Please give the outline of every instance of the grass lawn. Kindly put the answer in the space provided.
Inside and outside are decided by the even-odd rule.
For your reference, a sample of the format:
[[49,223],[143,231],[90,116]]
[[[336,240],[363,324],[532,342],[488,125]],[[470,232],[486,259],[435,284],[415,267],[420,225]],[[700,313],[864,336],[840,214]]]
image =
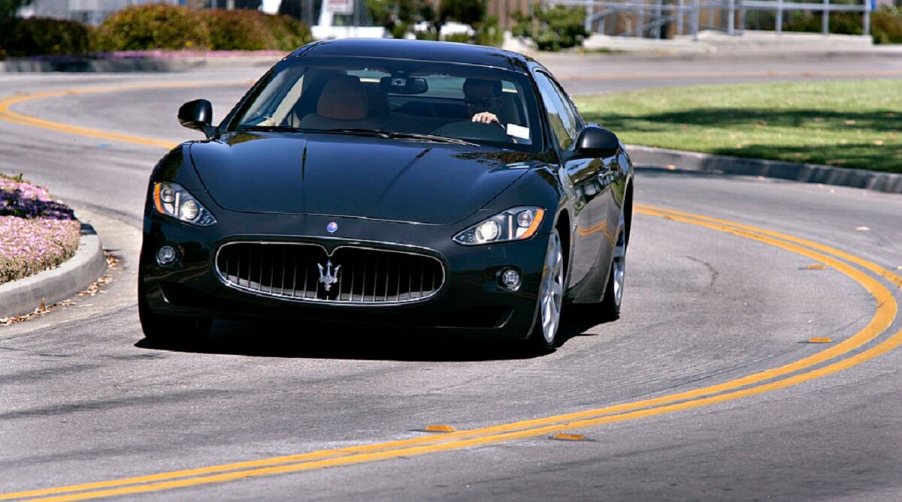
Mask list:
[[859,80],[700,86],[647,90],[598,96],[582,96],[575,99],[582,114],[590,121],[597,122],[615,131],[626,143],[708,153],[819,164],[902,173],[902,80]]

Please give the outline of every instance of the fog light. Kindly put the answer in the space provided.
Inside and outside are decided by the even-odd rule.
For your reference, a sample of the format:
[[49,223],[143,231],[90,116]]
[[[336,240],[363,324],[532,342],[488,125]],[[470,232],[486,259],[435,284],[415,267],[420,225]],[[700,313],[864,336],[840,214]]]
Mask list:
[[500,280],[502,285],[506,288],[512,291],[516,291],[520,287],[521,283],[521,278],[520,274],[517,270],[513,269],[504,269],[500,275]]
[[178,253],[176,249],[172,246],[168,245],[164,245],[159,248],[156,257],[157,263],[161,266],[167,266],[173,264],[178,258]]

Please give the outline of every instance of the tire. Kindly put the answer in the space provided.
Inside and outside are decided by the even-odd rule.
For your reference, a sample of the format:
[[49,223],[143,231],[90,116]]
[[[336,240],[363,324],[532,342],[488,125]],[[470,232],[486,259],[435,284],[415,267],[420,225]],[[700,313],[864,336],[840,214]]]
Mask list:
[[563,300],[565,273],[562,247],[559,233],[556,228],[549,240],[537,303],[538,312],[528,340],[532,347],[541,353],[547,353],[554,350],[558,342],[558,338]]
[[602,301],[600,305],[600,312],[604,319],[609,320],[615,320],[619,318],[621,308],[626,272],[626,254],[627,250],[626,231],[623,214],[621,212],[620,222],[617,240],[613,252],[608,281]]
[[209,331],[212,324],[212,319],[206,318],[190,318],[171,316],[154,313],[149,306],[144,288],[143,276],[139,272],[138,297],[138,308],[139,318],[145,337],[153,342],[168,343],[190,343],[202,340]]

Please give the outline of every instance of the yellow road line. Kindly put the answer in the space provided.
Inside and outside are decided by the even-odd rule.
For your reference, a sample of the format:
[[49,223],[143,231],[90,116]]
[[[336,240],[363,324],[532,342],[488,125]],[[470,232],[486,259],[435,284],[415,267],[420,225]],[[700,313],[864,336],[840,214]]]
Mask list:
[[[857,269],[827,255],[802,247],[802,243],[817,245],[837,256],[845,253],[816,243],[724,220],[713,223],[708,216],[693,218],[690,214],[639,205],[637,212],[702,226],[752,239],[815,259],[847,275],[868,290],[877,304],[874,316],[862,330],[840,344],[781,367],[761,372],[717,385],[662,397],[603,408],[433,436],[427,436],[404,440],[199,468],[116,480],[6,494],[1,499],[57,495],[46,500],[76,500],[156,491],[256,477],[452,450],[479,445],[539,436],[562,431],[640,418],[718,403],[782,388],[832,373],[870,359],[898,345],[902,336],[902,331],[880,344],[857,355],[808,372],[792,375],[859,348],[883,333],[891,324],[897,312],[897,305],[891,293],[878,281]],[[791,238],[799,243],[790,243],[780,238]],[[879,266],[861,261],[880,270]]]
[[884,268],[855,256],[819,243],[794,236],[718,218],[670,209],[662,208],[646,204],[640,206],[640,211],[659,216],[669,215],[690,218],[715,224],[756,232],[790,242],[794,242],[813,249],[827,253],[865,268],[890,281],[898,287],[902,289],[902,277]]
[[[902,343],[902,331],[879,344],[853,356],[819,368],[814,367],[858,349],[877,338],[892,324],[898,309],[893,294],[878,281],[841,260],[860,266],[902,288],[902,278],[875,264],[825,245],[793,236],[725,220],[646,205],[636,205],[639,213],[704,227],[751,239],[811,258],[837,270],[854,280],[870,293],[876,304],[874,315],[864,328],[839,344],[789,364],[716,385],[661,397],[597,409],[444,434],[337,449],[168,472],[92,483],[0,494],[0,500],[49,496],[46,500],[78,500],[155,491],[256,477],[452,450],[478,445],[534,437],[563,431],[640,418],[713,404],[783,388],[842,370],[880,355]],[[167,148],[173,144],[164,140],[112,133],[48,121],[10,111],[12,105],[30,100],[97,92],[120,92],[134,90],[202,86],[190,83],[178,84],[101,87],[23,95],[0,100],[0,118],[14,123],[44,128],[66,133]]]
[[133,486],[36,499],[42,501],[73,501],[142,493],[233,481],[258,477],[301,472],[310,470],[366,463],[403,457],[408,457],[530,438],[567,430],[595,427],[601,425],[638,419],[711,405],[785,388],[849,368],[885,353],[902,344],[902,330],[886,341],[857,355],[819,369],[767,384],[730,393],[652,409],[633,412],[502,434],[492,435],[433,445],[416,446],[301,463],[263,468],[202,477],[176,480],[146,485]]
[[79,95],[102,93],[126,92],[146,90],[194,88],[200,87],[250,85],[243,81],[232,81],[212,84],[184,82],[180,83],[100,86],[54,91],[21,94],[4,98],[0,102],[0,119],[15,124],[41,128],[68,134],[119,142],[170,149],[179,143],[172,141],[113,132],[67,124],[43,119],[11,110],[11,106],[29,101]]

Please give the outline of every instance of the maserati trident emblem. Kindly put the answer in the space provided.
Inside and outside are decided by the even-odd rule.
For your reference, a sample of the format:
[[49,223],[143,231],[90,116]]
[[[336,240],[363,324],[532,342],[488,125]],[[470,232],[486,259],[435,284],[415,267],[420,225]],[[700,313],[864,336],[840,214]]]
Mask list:
[[317,264],[320,276],[318,281],[324,285],[324,291],[329,292],[331,288],[338,280],[338,276],[341,265],[336,266],[333,272],[331,260],[327,260],[327,264],[325,268],[320,264]]

